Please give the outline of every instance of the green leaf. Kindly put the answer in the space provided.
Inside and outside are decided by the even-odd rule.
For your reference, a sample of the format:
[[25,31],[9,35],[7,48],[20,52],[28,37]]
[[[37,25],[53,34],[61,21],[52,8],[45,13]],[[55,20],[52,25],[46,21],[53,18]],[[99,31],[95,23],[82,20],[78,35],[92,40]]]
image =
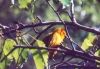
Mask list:
[[0,69],[5,69],[5,61],[1,62],[0,63]]
[[27,59],[28,55],[29,49],[25,49],[23,50],[22,48],[23,52],[22,50],[22,55],[23,59]]
[[68,6],[70,4],[70,0],[59,0],[63,5],[64,6]]
[[93,47],[92,43],[95,37],[92,33],[89,33],[88,35],[84,40],[81,47],[84,51],[87,51],[92,45]]
[[[16,42],[12,39],[6,39],[5,42],[3,50],[4,55],[7,55],[14,47],[15,44],[16,46]],[[7,56],[7,58],[12,59],[13,59],[13,58],[17,61],[19,54],[18,53],[18,49],[15,50],[11,53],[9,54],[11,55]]]
[[32,0],[18,0],[19,4],[19,8],[29,8],[26,6],[30,3],[31,3]]
[[38,50],[35,49],[33,50],[34,54],[33,52],[33,57],[36,67],[36,69],[44,69],[44,63],[40,53]]
[[[48,69],[48,51],[47,50],[43,50],[35,49],[30,51],[34,52],[33,53],[33,58],[37,69],[44,69],[45,65]],[[37,40],[35,44],[40,47],[45,47],[45,45],[43,41],[39,40]]]
[[100,56],[100,50],[97,51],[97,53],[96,51],[94,55],[96,56]]
[[39,40],[37,40],[36,43],[39,47],[45,47],[45,43],[43,41]]
[[7,55],[13,47],[15,44],[16,46],[16,42],[14,40],[10,39],[6,39],[5,41],[4,48],[3,50],[5,55]]
[[[43,58],[43,59],[45,63],[46,67],[48,67],[48,51],[46,50],[41,50],[41,51]],[[37,40],[37,43],[39,47],[45,47],[45,43],[43,41],[39,40]]]

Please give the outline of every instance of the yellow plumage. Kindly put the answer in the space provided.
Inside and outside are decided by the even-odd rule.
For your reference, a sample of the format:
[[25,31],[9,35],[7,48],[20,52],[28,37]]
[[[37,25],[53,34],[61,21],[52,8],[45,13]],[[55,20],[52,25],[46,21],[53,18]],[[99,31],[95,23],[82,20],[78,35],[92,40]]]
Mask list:
[[60,45],[63,41],[65,37],[66,33],[64,29],[62,28],[59,28],[55,29],[51,35],[52,37],[50,41],[49,47],[50,46],[55,46]]
[[[43,40],[47,47],[54,48],[58,48],[58,46],[60,46],[64,39],[67,34],[66,33],[65,29],[63,28],[57,28],[49,34],[48,33],[48,37],[47,35]],[[51,57],[51,59],[54,53],[54,51],[49,51],[49,57]]]

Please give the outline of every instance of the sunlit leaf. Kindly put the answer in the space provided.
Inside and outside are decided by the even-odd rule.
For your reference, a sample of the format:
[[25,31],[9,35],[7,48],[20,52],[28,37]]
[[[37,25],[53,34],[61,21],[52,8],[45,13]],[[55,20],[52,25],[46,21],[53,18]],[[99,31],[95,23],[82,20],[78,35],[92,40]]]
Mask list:
[[10,52],[10,50],[14,47],[12,46],[16,45],[16,42],[14,40],[10,39],[6,39],[5,41],[4,48],[3,50],[5,55],[9,54],[7,53]]
[[[48,54],[47,50],[43,50],[35,49],[31,51],[33,52],[33,58],[37,69],[44,69],[45,65],[48,69]],[[45,45],[43,41],[39,40],[37,40],[35,44],[40,47],[45,47]]]
[[33,50],[34,54],[33,52],[33,57],[36,67],[36,69],[44,69],[44,63],[39,51],[35,49]]
[[93,46],[92,43],[95,37],[92,33],[89,33],[88,35],[84,40],[82,44],[81,48],[86,51],[92,46]]
[[1,62],[0,63],[0,69],[5,69],[5,61]]
[[100,56],[100,50],[97,51],[97,53],[96,51],[94,55],[96,56]]
[[23,59],[27,59],[28,55],[28,53],[29,49],[23,49],[25,50],[20,50],[22,51],[22,55]]
[[19,8],[29,8],[26,6],[30,3],[31,3],[32,0],[18,0],[19,4]]
[[[46,50],[41,50],[44,62],[45,62],[46,68],[48,65],[48,51]],[[43,41],[39,40],[37,40],[37,43],[39,47],[42,47],[40,46],[45,47],[45,43]]]
[[[100,57],[100,50],[99,50],[95,52],[94,55]],[[96,60],[96,61],[100,62],[97,60]]]
[[37,40],[36,43],[39,47],[45,47],[45,43],[43,41],[39,40]]
[[[14,40],[10,39],[6,39],[4,44],[4,48],[3,49],[4,55],[7,55],[14,47],[15,44],[16,46],[16,42]],[[11,53],[10,54],[7,58],[11,59],[15,58],[13,59],[17,60],[19,55],[18,53],[18,49],[17,49]]]

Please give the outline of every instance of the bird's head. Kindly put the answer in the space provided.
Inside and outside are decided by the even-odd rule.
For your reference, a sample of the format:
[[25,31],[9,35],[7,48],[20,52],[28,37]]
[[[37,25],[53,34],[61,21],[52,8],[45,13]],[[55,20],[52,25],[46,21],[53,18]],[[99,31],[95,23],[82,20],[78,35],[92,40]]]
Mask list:
[[63,37],[65,37],[67,33],[66,32],[64,28],[57,28],[53,31],[58,33]]

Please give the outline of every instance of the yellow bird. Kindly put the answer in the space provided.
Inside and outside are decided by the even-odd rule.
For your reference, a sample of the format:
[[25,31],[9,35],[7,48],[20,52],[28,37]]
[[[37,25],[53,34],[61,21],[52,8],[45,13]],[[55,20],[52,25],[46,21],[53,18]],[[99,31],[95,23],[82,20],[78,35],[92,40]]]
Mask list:
[[[63,28],[58,28],[54,29],[49,35],[48,33],[48,37],[47,35],[43,40],[47,47],[52,48],[58,48],[60,46],[64,39],[67,34],[66,33],[65,29]],[[49,56],[51,59],[54,55],[54,52],[56,51],[49,51]]]

